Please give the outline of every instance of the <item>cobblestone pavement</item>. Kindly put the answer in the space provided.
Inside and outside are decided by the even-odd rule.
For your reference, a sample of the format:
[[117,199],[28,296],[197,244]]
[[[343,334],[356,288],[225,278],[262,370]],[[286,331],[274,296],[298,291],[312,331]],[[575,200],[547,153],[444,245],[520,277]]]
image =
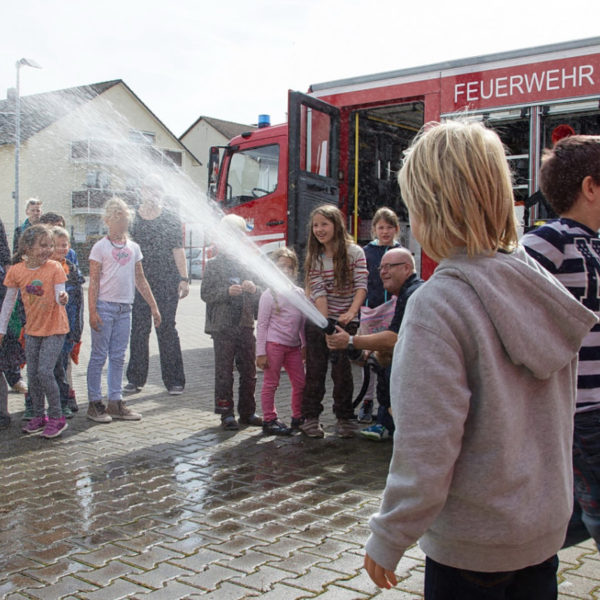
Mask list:
[[[85,419],[85,368],[88,348],[84,345],[81,365],[74,370],[74,380],[81,408],[60,440],[46,440],[37,436],[25,437],[18,431],[23,397],[12,393],[9,399],[14,424],[0,433],[1,484],[0,517],[0,597],[14,599],[142,599],[215,598],[220,600],[259,597],[278,600],[313,598],[342,600],[379,597],[405,599],[422,598],[424,558],[417,546],[410,548],[396,570],[401,581],[394,591],[378,591],[361,568],[368,516],[378,508],[392,444],[334,438],[330,402],[325,412],[326,439],[264,437],[258,427],[224,433],[212,411],[212,342],[203,334],[204,306],[199,297],[199,282],[194,283],[190,297],[180,303],[179,324],[188,381],[183,396],[169,396],[161,385],[154,337],[150,381],[142,391],[127,402],[144,416],[142,421],[97,424]],[[590,542],[561,552],[560,579],[561,598],[600,599],[600,557]],[[286,382],[277,393],[281,416],[289,419],[289,387]]]

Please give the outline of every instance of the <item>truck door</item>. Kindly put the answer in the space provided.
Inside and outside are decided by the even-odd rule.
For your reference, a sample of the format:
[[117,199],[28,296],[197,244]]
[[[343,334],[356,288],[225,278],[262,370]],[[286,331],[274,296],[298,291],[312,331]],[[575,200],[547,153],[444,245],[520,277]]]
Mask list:
[[338,206],[339,196],[338,173],[339,149],[340,110],[332,105],[302,93],[290,91],[288,98],[288,129],[289,133],[288,176],[288,244],[295,246],[303,256],[307,240],[309,214],[316,206],[329,203]]

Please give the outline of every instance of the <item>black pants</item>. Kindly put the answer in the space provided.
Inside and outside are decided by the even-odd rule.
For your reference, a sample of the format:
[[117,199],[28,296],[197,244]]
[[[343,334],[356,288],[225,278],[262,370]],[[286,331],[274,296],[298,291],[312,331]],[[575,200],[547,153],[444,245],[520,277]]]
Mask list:
[[233,387],[234,381],[233,369],[235,364],[239,374],[238,413],[244,419],[254,414],[256,409],[255,396],[256,379],[255,350],[256,342],[252,327],[236,327],[222,332],[212,333],[215,363],[215,413],[220,414],[223,418],[234,415]]
[[[333,412],[338,419],[350,419],[353,415],[352,401],[353,389],[353,379],[350,361],[346,351],[330,351],[327,347],[325,336],[321,328],[307,321],[305,328],[306,340],[306,382],[303,394],[302,409],[303,416],[307,418],[317,418],[323,410],[323,400],[325,393],[325,385],[328,363],[331,363],[331,377],[333,381]],[[344,329],[353,335],[357,332],[358,323],[349,323]]]
[[425,575],[425,600],[555,600],[558,594],[556,574],[558,566],[558,559],[555,555],[540,564],[513,571],[488,573],[459,569],[440,564],[427,557]]
[[[185,387],[185,378],[180,341],[176,327],[176,315],[179,297],[178,285],[174,285],[169,282],[162,282],[151,287],[162,318],[161,325],[156,331],[158,343],[162,378],[164,384],[167,389],[177,386]],[[132,325],[130,345],[130,356],[126,374],[128,382],[140,387],[144,386],[147,380],[149,360],[149,337],[152,326],[152,319],[150,307],[137,290],[132,309]]]

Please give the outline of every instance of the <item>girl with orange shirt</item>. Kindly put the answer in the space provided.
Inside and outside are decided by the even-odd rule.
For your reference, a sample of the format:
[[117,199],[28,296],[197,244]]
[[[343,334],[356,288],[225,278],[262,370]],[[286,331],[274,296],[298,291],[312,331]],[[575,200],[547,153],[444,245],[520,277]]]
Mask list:
[[[27,361],[28,385],[32,401],[34,418],[23,427],[23,433],[37,433],[41,431],[43,437],[52,438],[59,436],[68,425],[61,413],[59,390],[54,375],[54,368],[64,343],[65,334],[70,330],[65,308],[68,298],[65,288],[66,275],[60,264],[50,259],[54,245],[50,230],[44,225],[34,225],[25,230],[19,240],[18,248],[4,281],[7,291],[0,315],[0,343],[6,333],[8,321],[19,291],[22,299],[26,315],[25,334],[25,352]],[[46,418],[44,397],[48,403],[48,418]]]

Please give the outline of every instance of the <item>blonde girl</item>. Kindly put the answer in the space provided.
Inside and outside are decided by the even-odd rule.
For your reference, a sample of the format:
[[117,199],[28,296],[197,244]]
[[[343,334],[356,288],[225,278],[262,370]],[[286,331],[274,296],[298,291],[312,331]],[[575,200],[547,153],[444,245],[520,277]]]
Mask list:
[[[359,310],[366,297],[367,285],[367,270],[363,249],[356,245],[346,231],[342,214],[338,208],[332,205],[323,205],[312,211],[310,218],[310,226],[305,263],[305,283],[306,293],[322,315],[333,320],[352,335],[356,333],[359,321]],[[333,395],[333,410],[337,418],[336,433],[341,437],[352,437],[355,432],[352,404],[353,385],[350,361],[345,352],[332,352],[328,351],[324,331],[312,323],[306,322],[306,385],[303,395],[302,410],[304,421],[300,428],[307,437],[323,438],[324,432],[319,422],[319,416],[322,411],[328,360],[331,359],[331,376],[334,384]]]
[[[161,317],[157,305],[142,268],[142,254],[138,244],[128,238],[127,232],[131,216],[130,209],[124,201],[115,197],[106,202],[104,220],[109,232],[93,246],[89,257],[90,279],[88,296],[92,346],[87,373],[87,381],[89,404],[86,418],[101,423],[109,423],[112,419],[141,420],[141,415],[128,408],[122,400],[122,378],[125,355],[130,336],[132,304],[136,287],[150,306],[155,327],[160,327]],[[108,407],[102,402],[101,377],[108,356]]]
[[[65,308],[68,298],[65,288],[66,275],[60,264],[50,259],[54,245],[50,229],[40,224],[27,228],[20,237],[17,250],[4,282],[7,292],[0,316],[0,342],[6,333],[8,321],[19,291],[21,296],[26,315],[25,332],[25,347],[28,377],[28,386],[33,408],[33,417],[22,429],[24,433],[42,432],[42,437],[51,438],[59,436],[68,426],[61,412],[59,389],[54,376],[54,368],[64,343],[65,334],[70,330]],[[45,416],[45,397],[48,403],[48,417]]]
[[[278,294],[274,290],[268,289],[263,292],[259,301],[257,324],[256,347],[256,364],[264,373],[261,395],[261,402],[263,417],[263,432],[268,435],[288,435],[300,425],[302,410],[302,396],[305,384],[305,374],[302,354],[305,346],[305,338],[304,334],[305,318],[298,308],[283,294]],[[286,424],[279,420],[275,406],[275,393],[278,388],[282,366],[286,370],[292,385],[292,428],[288,428]],[[298,273],[298,257],[292,248],[279,248],[273,252],[271,258],[278,268],[292,281],[296,280]],[[296,290],[290,290],[289,293],[303,294],[302,288],[294,286]]]

